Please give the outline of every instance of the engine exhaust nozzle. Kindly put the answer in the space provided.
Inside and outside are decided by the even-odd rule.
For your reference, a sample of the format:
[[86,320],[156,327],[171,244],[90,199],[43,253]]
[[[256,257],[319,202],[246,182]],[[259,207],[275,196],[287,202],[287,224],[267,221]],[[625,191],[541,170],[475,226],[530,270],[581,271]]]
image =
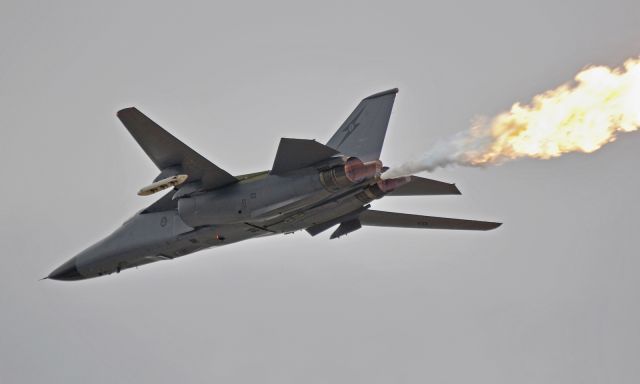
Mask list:
[[356,195],[356,199],[357,198],[364,203],[367,203],[372,201],[384,197],[388,193],[411,181],[411,177],[405,176],[391,179],[385,179],[379,180],[375,183]]
[[335,192],[341,189],[358,183],[368,179],[379,178],[382,170],[382,161],[376,160],[364,163],[359,159],[355,157],[350,157],[343,165],[335,167],[320,173],[320,180],[323,186],[330,192]]

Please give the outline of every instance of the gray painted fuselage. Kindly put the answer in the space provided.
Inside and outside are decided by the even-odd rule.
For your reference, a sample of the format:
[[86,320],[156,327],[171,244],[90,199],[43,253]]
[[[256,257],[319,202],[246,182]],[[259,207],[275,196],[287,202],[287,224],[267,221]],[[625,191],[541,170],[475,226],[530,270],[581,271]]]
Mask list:
[[107,237],[83,251],[51,274],[62,279],[73,280],[95,277],[162,260],[168,260],[208,248],[232,243],[253,238],[297,231],[345,215],[365,204],[353,196],[369,185],[363,183],[335,192],[329,192],[320,183],[317,169],[308,168],[285,175],[271,175],[266,173],[251,177],[225,188],[177,200],[177,209],[155,212],[138,212]]
[[434,217],[369,210],[369,202],[387,196],[407,196],[449,194],[461,194],[455,185],[413,176],[382,180],[381,176],[385,169],[379,159],[397,89],[392,89],[364,98],[325,145],[313,140],[282,138],[271,170],[247,175],[233,176],[208,160],[172,135],[134,107],[118,111],[118,117],[160,172],[152,183],[140,189],[139,195],[148,195],[173,187],[171,191],[149,206],[137,213],[108,236],[80,253],[53,271],[47,278],[59,280],[78,280],[100,276],[161,260],[169,260],[211,247],[225,245],[252,238],[294,232],[303,229],[314,236],[338,224],[330,239],[337,238],[366,226],[478,230],[489,230],[497,227],[500,223]]

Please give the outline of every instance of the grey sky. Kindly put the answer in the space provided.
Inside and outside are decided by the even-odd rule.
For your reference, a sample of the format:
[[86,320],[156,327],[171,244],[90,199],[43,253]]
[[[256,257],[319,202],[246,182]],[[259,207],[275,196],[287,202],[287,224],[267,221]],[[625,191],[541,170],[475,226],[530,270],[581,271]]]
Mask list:
[[387,198],[375,208],[436,215],[504,221],[505,225],[493,232],[475,233],[367,228],[335,241],[302,233],[245,242],[97,279],[70,283],[36,280],[111,230],[152,200],[136,196],[136,191],[155,177],[158,172],[115,117],[116,110],[133,104],[221,167],[236,175],[270,167],[280,136],[327,140],[363,96],[393,87],[400,88],[382,156],[386,164],[397,164],[441,138],[467,127],[473,116],[494,114],[568,80],[587,64],[619,65],[627,58],[640,54],[640,3],[634,1],[342,2],[173,3],[143,2],[34,2],[6,0],[0,3],[0,156],[3,166],[0,271],[0,383],[140,383],[208,382],[239,383],[637,383],[640,378],[640,260],[637,253],[640,134],[628,134],[593,155],[572,154],[552,161],[525,160],[487,169],[448,168],[430,177],[459,184],[463,197]]

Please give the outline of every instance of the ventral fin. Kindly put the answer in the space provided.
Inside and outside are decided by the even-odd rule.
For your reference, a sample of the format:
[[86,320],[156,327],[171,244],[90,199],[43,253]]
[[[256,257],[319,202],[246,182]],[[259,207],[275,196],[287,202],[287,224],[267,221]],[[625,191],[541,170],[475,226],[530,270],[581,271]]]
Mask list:
[[361,228],[362,224],[358,218],[355,218],[350,220],[342,222],[338,228],[334,231],[330,237],[330,239],[334,239],[355,231]]

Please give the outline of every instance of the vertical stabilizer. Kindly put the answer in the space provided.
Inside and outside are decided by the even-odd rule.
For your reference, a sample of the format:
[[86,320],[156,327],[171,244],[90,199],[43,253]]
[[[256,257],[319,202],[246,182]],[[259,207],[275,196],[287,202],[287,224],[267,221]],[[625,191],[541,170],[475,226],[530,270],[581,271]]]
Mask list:
[[327,146],[331,147],[346,155],[359,157],[362,161],[369,161],[379,159],[382,148],[393,105],[398,89],[397,88],[378,93],[363,99],[347,119],[333,136],[327,143]]

